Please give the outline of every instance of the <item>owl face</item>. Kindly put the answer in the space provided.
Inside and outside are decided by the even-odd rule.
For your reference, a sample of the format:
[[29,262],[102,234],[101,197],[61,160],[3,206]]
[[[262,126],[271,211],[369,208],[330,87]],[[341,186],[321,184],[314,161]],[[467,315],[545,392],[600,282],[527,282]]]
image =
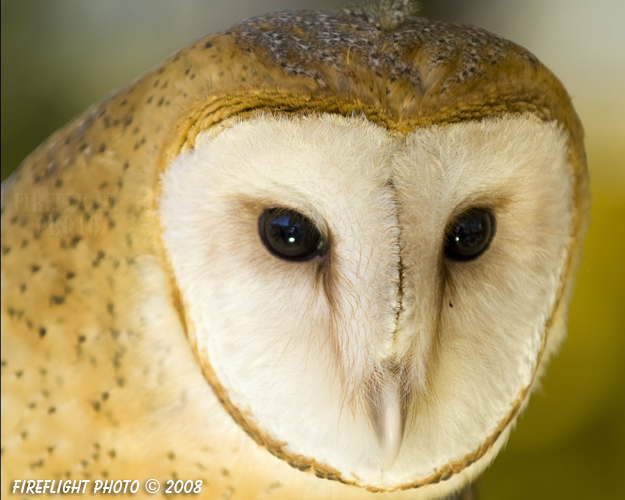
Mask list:
[[207,378],[234,419],[271,452],[298,468],[313,468],[331,477],[374,490],[392,490],[435,484],[446,478],[449,486],[481,471],[505,440],[510,427],[527,396],[548,343],[558,343],[564,330],[551,320],[561,294],[571,228],[572,190],[566,133],[555,122],[545,122],[527,114],[421,128],[402,136],[363,118],[324,114],[295,115],[260,114],[199,135],[193,148],[177,156],[162,176],[159,210],[163,238],[182,299],[190,340]]

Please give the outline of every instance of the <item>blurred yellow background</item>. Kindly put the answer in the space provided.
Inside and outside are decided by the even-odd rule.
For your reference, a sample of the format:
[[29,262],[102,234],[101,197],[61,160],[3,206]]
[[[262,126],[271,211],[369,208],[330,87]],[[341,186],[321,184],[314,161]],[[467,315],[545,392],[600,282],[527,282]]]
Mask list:
[[[569,336],[559,356],[552,362],[542,386],[519,421],[506,448],[480,480],[480,499],[625,499],[625,343],[625,1],[505,0],[422,0],[422,14],[431,18],[475,24],[512,40],[534,52],[565,84],[586,128],[593,203],[592,218],[570,312]],[[182,0],[174,2],[166,0],[2,0],[1,147],[2,180],[8,176],[28,153],[57,128],[109,92],[125,84],[195,38],[230,26],[239,20],[270,11],[297,8],[325,10],[346,6],[349,0],[239,0],[235,1]]]

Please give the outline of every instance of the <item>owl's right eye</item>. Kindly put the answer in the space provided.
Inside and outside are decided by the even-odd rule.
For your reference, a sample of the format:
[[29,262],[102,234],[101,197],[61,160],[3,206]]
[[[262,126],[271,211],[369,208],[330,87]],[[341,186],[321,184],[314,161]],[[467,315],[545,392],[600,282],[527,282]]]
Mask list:
[[300,262],[310,260],[324,251],[325,243],[319,231],[312,220],[297,211],[283,208],[269,208],[262,213],[258,220],[258,228],[261,239],[268,250],[277,257],[286,260]]

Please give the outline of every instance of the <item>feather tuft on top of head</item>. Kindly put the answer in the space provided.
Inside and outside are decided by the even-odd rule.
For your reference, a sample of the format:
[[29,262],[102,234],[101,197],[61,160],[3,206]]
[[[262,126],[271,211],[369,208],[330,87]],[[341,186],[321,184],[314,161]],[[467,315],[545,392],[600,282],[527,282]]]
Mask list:
[[351,7],[344,9],[345,13],[359,17],[374,25],[378,26],[385,30],[394,30],[406,21],[408,18],[416,16],[417,12],[421,10],[421,4],[415,0],[382,0],[371,3],[369,2],[356,3]]

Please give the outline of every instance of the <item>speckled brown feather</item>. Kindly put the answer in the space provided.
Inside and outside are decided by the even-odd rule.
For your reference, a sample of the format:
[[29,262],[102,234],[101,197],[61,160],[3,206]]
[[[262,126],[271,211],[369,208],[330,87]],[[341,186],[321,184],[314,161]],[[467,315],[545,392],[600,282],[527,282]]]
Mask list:
[[[160,241],[156,209],[160,174],[180,151],[193,147],[197,134],[228,119],[262,112],[362,114],[400,135],[425,126],[506,114],[534,113],[545,120],[557,120],[570,134],[570,156],[575,178],[575,211],[571,236],[573,252],[558,295],[562,296],[580,246],[588,204],[587,175],[580,123],[563,86],[533,55],[512,43],[477,28],[431,21],[405,13],[393,16],[361,10],[348,13],[286,12],[255,18],[191,44],[140,79],[85,112],[42,144],[3,186],[2,213],[2,492],[13,479],[40,478],[172,477],[205,478],[212,486],[204,491],[218,496],[234,488],[228,471],[214,469],[221,457],[210,450],[215,443],[196,443],[188,430],[165,432],[181,421],[203,422],[173,372],[201,382],[200,367],[184,334],[185,314]],[[262,469],[249,472],[247,485],[236,490],[240,498],[251,498]],[[162,307],[157,314],[141,304],[161,299]],[[149,328],[154,324],[171,325],[171,335]],[[266,497],[286,498],[284,488],[275,488]],[[218,382],[207,376],[219,394]]]

